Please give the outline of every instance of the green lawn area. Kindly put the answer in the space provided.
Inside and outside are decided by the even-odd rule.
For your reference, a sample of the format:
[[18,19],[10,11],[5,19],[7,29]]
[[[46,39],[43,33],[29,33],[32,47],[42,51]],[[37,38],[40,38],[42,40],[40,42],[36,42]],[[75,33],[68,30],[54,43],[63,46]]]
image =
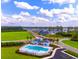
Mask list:
[[64,43],[75,48],[78,48],[78,42],[77,41],[65,40],[62,42]]
[[72,51],[68,50],[65,51],[65,52],[73,56],[78,57],[78,54]]
[[2,50],[1,53],[1,59],[39,59],[41,58],[29,55],[24,55],[16,53],[16,49],[17,51],[18,47],[2,47],[1,50]]
[[29,39],[29,37],[30,37],[34,38],[32,34],[29,32],[25,31],[22,31],[18,32],[1,32],[1,39],[2,41],[6,41],[11,40],[9,41],[14,40],[20,40]]

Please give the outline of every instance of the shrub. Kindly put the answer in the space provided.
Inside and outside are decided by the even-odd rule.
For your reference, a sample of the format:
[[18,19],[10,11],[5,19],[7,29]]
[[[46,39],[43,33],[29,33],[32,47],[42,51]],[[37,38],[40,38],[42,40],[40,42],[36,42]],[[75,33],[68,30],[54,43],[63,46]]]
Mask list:
[[78,32],[73,32],[72,35],[71,40],[74,41],[78,41]]
[[20,46],[24,44],[23,42],[1,42],[1,43],[2,48],[4,46]]
[[[61,35],[51,34],[47,34],[46,37],[52,38],[62,38],[62,36]],[[56,39],[54,39],[54,40],[55,40]]]
[[51,48],[52,46],[54,50],[56,48],[58,47],[59,47],[59,46],[52,44],[50,44]]
[[73,41],[78,41],[78,35],[73,35],[71,39]]
[[59,32],[57,33],[56,34],[56,35],[60,35],[66,37],[71,37],[72,36],[71,33],[63,32]]

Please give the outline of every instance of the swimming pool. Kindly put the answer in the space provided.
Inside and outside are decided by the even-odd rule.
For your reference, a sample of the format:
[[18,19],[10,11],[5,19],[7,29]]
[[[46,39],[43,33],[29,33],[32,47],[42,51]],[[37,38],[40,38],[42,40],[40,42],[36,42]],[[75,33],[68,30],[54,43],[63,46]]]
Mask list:
[[48,48],[44,48],[40,46],[32,46],[34,45],[30,46],[32,45],[24,47],[26,48],[37,51],[48,51]]
[[27,45],[26,45],[20,48],[19,51],[19,52],[26,53],[34,55],[41,56],[50,54],[51,50],[52,52],[52,47],[48,47],[39,45],[33,45],[29,44]]

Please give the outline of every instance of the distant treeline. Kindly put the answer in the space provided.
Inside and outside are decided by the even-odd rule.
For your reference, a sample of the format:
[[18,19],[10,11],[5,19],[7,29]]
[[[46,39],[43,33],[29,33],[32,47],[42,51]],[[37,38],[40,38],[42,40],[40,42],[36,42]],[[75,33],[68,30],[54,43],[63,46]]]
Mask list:
[[1,28],[1,32],[5,32],[14,31],[24,31],[22,27],[14,27],[6,26],[2,26]]

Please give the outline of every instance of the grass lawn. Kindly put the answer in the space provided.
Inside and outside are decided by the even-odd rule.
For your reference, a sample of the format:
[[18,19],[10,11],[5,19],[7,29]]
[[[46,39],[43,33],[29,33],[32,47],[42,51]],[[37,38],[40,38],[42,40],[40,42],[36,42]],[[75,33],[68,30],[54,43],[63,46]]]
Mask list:
[[1,50],[2,50],[1,53],[1,59],[41,59],[38,57],[27,55],[17,54],[16,51],[18,48],[19,47],[2,47]]
[[69,50],[66,50],[65,52],[73,56],[78,57],[78,54]]
[[78,48],[78,42],[77,41],[65,40],[62,42],[64,43],[75,48]]
[[1,39],[2,41],[13,40],[20,40],[29,39],[29,37],[32,37],[33,39],[33,35],[29,32],[25,31],[22,31],[18,32],[2,32],[1,35]]

